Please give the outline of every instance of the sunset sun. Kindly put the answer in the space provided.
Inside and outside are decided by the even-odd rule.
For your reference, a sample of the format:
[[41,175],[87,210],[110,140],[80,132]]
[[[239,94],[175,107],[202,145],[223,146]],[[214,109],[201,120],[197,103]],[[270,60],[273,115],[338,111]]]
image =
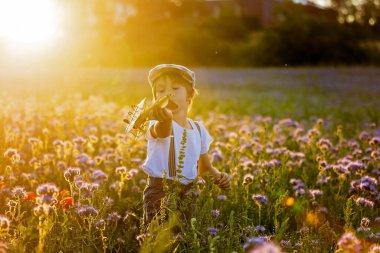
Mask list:
[[57,9],[52,0],[37,0],[33,1],[23,0],[0,0],[0,40],[4,40],[12,44],[27,44],[40,45],[45,44],[52,40],[58,33],[58,26]]

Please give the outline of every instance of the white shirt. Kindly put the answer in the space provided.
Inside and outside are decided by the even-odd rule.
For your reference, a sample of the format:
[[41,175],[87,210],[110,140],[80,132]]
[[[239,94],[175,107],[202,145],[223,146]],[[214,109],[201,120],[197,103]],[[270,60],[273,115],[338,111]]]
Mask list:
[[[213,139],[205,128],[202,123],[198,121],[201,132],[201,137],[197,127],[193,120],[187,118],[192,128],[193,129],[186,129],[187,133],[187,137],[184,161],[184,168],[182,168],[182,174],[185,178],[180,179],[181,183],[186,184],[197,178],[198,174],[197,167],[197,163],[201,154],[206,154]],[[169,177],[168,162],[170,143],[170,136],[163,138],[153,138],[149,130],[150,128],[157,120],[151,120],[145,136],[148,141],[147,150],[147,157],[142,166],[145,173],[152,177],[157,177],[162,178],[164,170],[166,173],[166,177],[172,179],[176,179],[176,177]],[[173,120],[172,123],[174,138],[176,168],[177,168],[179,157],[179,152],[181,147],[182,135],[185,129]]]

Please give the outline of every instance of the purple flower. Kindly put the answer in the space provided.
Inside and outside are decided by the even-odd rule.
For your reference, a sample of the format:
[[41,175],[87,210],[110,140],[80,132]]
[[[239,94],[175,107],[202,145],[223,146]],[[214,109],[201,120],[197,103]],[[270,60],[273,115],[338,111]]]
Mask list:
[[268,199],[265,195],[259,194],[253,194],[252,196],[252,200],[254,200],[257,205],[266,205],[268,201]]
[[105,220],[103,219],[101,219],[95,222],[95,226],[97,229],[104,230],[105,228]]
[[212,236],[216,236],[219,231],[219,229],[213,227],[209,227],[208,229],[207,227],[207,232]]
[[358,252],[362,249],[360,242],[356,236],[350,232],[346,232],[348,233],[343,234],[339,240],[337,244],[338,244],[339,248],[345,250],[349,251]]
[[97,216],[98,215],[98,211],[92,206],[84,206],[80,207],[77,211],[78,214],[84,218],[88,218]]
[[259,226],[255,226],[254,229],[255,231],[260,232],[264,232],[266,230],[264,226],[257,225]]
[[359,204],[364,205],[366,207],[372,207],[374,206],[374,202],[365,198],[361,197],[360,197],[356,199],[356,203]]
[[217,197],[219,200],[226,201],[227,197],[224,195],[220,195]]
[[121,217],[117,212],[113,212],[109,214],[106,220],[112,222],[116,223],[117,221],[121,219]]
[[75,177],[80,174],[81,169],[77,167],[69,167],[64,173],[64,177],[66,181],[71,182],[73,182]]
[[212,210],[211,211],[211,215],[214,217],[219,217],[220,215],[220,211],[216,209]]

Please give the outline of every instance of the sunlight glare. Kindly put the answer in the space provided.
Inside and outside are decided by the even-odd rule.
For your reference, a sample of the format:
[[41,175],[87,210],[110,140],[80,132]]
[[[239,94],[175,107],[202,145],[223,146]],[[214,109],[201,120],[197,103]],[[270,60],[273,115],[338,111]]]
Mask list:
[[0,41],[4,40],[12,44],[27,44],[40,45],[45,44],[50,41],[58,35],[58,12],[53,0],[36,0],[32,1],[28,0],[0,0]]

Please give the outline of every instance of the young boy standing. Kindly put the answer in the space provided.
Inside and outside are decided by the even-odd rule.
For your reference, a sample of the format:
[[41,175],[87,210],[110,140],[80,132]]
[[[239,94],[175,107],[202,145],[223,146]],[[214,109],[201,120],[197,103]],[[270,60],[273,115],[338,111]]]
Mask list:
[[[230,189],[230,178],[228,174],[219,171],[211,165],[207,152],[213,139],[205,128],[202,123],[194,121],[187,117],[192,105],[193,99],[197,94],[195,87],[195,76],[194,72],[184,66],[173,64],[160,64],[149,71],[148,81],[151,86],[154,100],[157,100],[169,94],[170,98],[169,104],[177,105],[172,107],[168,106],[164,108],[156,107],[152,111],[150,124],[146,136],[148,141],[147,150],[147,157],[143,165],[143,169],[148,175],[147,184],[144,190],[143,200],[144,206],[144,226],[147,227],[156,214],[160,212],[161,200],[165,195],[163,188],[163,175],[166,174],[165,179],[169,186],[175,181],[180,181],[181,193],[181,197],[185,196],[189,192],[198,176],[203,177],[210,175],[221,189]],[[180,178],[177,174],[178,158],[180,156],[181,144],[183,145],[183,137],[184,131],[186,131],[186,142],[183,159],[183,167]],[[192,210],[190,207],[185,215],[188,222],[192,214]]]

